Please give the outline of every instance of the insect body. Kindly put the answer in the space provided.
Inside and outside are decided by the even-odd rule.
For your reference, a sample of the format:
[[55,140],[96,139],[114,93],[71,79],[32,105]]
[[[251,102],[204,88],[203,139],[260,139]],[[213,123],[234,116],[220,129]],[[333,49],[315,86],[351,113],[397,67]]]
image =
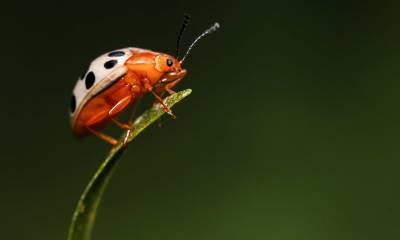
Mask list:
[[[174,117],[172,112],[164,103],[160,96],[166,92],[170,94],[175,93],[172,89],[178,82],[184,78],[187,72],[181,65],[193,46],[199,39],[215,30],[220,26],[216,22],[214,25],[198,37],[191,45],[183,58],[178,61],[178,50],[175,57],[166,54],[138,48],[126,48],[112,51],[101,56],[94,60],[90,65],[88,69],[78,80],[73,91],[70,106],[70,119],[73,132],[78,136],[83,136],[88,134],[92,134],[113,145],[118,142],[114,139],[98,131],[108,123],[111,122],[124,129],[129,129],[130,125],[119,122],[115,117],[129,105],[136,102],[143,94],[149,92],[154,96],[156,101],[161,103],[167,113]],[[187,23],[188,18],[186,17],[177,42],[177,50],[179,46],[180,37]]]

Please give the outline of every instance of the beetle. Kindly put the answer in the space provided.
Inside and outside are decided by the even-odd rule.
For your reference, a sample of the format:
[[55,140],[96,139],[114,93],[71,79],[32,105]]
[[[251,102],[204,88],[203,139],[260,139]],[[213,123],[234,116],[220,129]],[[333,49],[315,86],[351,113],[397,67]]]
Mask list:
[[140,97],[147,93],[151,93],[154,97],[156,102],[160,103],[168,114],[175,117],[172,111],[166,106],[161,97],[166,92],[170,94],[176,93],[171,89],[186,76],[188,70],[182,69],[182,64],[197,41],[219,28],[219,24],[215,23],[195,39],[189,47],[182,59],[179,59],[179,45],[181,36],[185,28],[189,21],[189,17],[185,15],[184,21],[178,36],[176,52],[175,56],[140,48],[131,47],[115,50],[102,55],[91,62],[88,69],[78,80],[74,88],[70,104],[70,121],[73,132],[76,136],[81,137],[91,134],[112,145],[117,145],[117,140],[99,131],[110,122],[123,129],[130,129],[130,124],[120,122],[115,117],[130,105],[137,102]]

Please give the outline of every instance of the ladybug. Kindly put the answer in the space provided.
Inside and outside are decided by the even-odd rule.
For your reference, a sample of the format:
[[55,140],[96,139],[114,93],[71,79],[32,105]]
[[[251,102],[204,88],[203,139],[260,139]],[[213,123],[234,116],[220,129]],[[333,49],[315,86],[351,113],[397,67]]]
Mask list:
[[179,44],[181,36],[186,26],[190,18],[186,15],[178,37],[175,57],[170,55],[145,49],[130,47],[111,51],[100,56],[91,62],[87,70],[79,78],[73,90],[70,105],[70,121],[73,132],[76,136],[81,137],[87,135],[94,135],[112,145],[117,144],[117,140],[99,131],[105,126],[111,122],[123,129],[130,129],[130,125],[120,122],[115,117],[130,105],[137,102],[140,97],[149,92],[155,97],[155,101],[160,103],[168,114],[174,117],[173,113],[164,103],[161,97],[166,91],[169,95],[175,93],[172,88],[187,75],[187,71],[182,68],[182,64],[197,41],[206,35],[214,31],[220,26],[216,23],[196,38],[190,46],[182,59],[179,59]]

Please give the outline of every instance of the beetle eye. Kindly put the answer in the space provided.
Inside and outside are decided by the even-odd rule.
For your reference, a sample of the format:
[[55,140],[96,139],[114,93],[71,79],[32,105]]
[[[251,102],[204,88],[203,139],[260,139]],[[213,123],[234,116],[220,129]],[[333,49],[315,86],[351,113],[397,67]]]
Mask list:
[[166,62],[167,66],[170,67],[174,64],[173,63],[172,59],[168,58]]

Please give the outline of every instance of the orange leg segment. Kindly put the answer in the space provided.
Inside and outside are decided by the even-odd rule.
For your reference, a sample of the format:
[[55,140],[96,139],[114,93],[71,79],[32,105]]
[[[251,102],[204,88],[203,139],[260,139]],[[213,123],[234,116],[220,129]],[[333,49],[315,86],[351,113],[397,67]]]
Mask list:
[[123,129],[130,129],[130,126],[127,124],[122,123],[118,121],[113,117],[120,112],[128,106],[132,99],[132,95],[128,95],[130,96],[127,96],[122,99],[115,104],[108,113],[109,116],[112,121],[119,127]]
[[174,118],[175,120],[176,116],[175,115],[168,106],[164,103],[163,99],[159,96],[151,89],[149,90],[156,99],[163,107],[167,114],[168,114]]
[[105,110],[105,109],[99,112],[88,120],[85,125],[88,126],[92,126],[97,124],[103,121],[108,118],[112,121],[118,126],[124,129],[129,129],[129,125],[121,123],[115,119],[114,120],[114,116],[123,110],[130,102],[132,98],[132,96],[127,96],[116,103],[109,111]]
[[149,83],[150,81],[146,78],[144,79],[143,80],[144,86],[146,90],[150,92],[163,107],[167,114],[171,115],[175,120],[176,117],[167,105],[166,105],[161,97],[157,95],[157,94],[154,90],[153,86]]
[[163,89],[171,95],[177,93],[173,90],[172,89],[173,87],[180,82],[183,78],[179,78],[181,79],[174,80],[169,83],[165,84],[163,88],[165,88]]
[[107,110],[101,110],[96,114],[88,119],[85,124],[88,127],[95,125],[103,121],[107,118],[109,114]]
[[93,135],[110,144],[114,146],[115,145],[117,144],[117,140],[109,136],[95,130],[90,127],[87,127],[88,131],[93,134]]
[[130,126],[127,124],[121,123],[113,117],[127,107],[126,106],[130,103],[132,99],[132,95],[128,95],[130,96],[125,97],[116,103],[109,111],[105,110],[101,111],[89,119],[86,123],[86,127],[90,133],[91,133],[102,140],[113,145],[117,144],[117,140],[111,137],[93,129],[91,126],[95,125],[103,121],[104,121],[104,119],[108,118],[113,122],[119,127],[125,129],[130,129]]

